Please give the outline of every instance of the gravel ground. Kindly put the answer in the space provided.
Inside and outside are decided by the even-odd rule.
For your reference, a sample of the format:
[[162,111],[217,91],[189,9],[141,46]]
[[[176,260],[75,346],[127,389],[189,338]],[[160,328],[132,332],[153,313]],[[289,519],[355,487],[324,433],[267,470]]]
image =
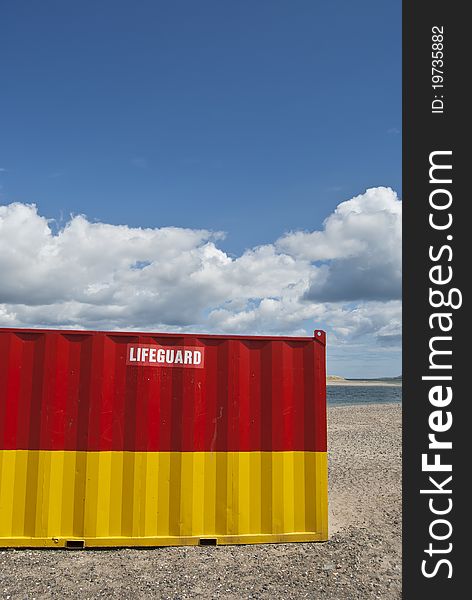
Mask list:
[[247,599],[254,598],[344,600],[379,598],[385,600],[401,598],[401,406],[397,404],[338,406],[329,408],[329,450],[330,540],[325,543],[297,543],[276,545],[71,551],[67,550],[0,550],[0,599],[22,600],[68,598],[173,599],[202,598]]

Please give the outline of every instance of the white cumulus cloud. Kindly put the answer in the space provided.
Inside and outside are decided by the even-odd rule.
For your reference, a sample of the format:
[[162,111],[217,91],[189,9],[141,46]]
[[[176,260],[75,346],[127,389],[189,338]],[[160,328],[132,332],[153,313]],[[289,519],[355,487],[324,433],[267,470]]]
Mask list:
[[324,302],[401,299],[401,224],[402,204],[393,190],[381,187],[369,189],[365,193],[340,204],[326,220],[322,231],[289,233],[277,242],[278,248],[295,256],[313,261],[325,263],[324,277],[321,281],[319,276],[313,280],[306,294],[307,299]]
[[327,328],[333,344],[344,344],[351,340],[373,342],[384,348],[397,347],[401,332],[400,282],[401,278],[401,202],[390,188],[373,188],[339,205],[325,221],[322,230],[291,232],[270,244],[248,249],[238,257],[231,257],[219,247],[224,236],[218,232],[171,227],[148,229],[92,222],[82,215],[72,216],[64,227],[55,233],[50,221],[33,205],[15,203],[0,207],[0,326],[73,327],[100,329],[126,329],[265,334],[305,334],[315,327]]

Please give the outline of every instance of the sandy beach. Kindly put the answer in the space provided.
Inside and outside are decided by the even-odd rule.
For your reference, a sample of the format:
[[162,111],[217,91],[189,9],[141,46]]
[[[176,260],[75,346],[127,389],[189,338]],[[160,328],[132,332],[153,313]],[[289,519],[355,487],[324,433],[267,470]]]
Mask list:
[[202,598],[248,599],[265,598],[296,599],[300,598],[342,600],[378,598],[385,600],[401,598],[401,406],[397,404],[330,406],[328,413],[329,454],[330,540],[325,543],[246,546],[107,550],[96,551],[45,550],[0,550],[0,596],[1,600],[62,598],[179,599]]

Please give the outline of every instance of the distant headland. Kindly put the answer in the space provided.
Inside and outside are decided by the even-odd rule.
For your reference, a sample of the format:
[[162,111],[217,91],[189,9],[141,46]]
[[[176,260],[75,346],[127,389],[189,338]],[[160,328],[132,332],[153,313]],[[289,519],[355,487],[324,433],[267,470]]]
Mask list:
[[326,379],[327,385],[371,386],[402,386],[402,375],[394,377],[387,377],[371,379],[369,378],[360,379],[356,378],[346,378],[335,375],[328,375]]

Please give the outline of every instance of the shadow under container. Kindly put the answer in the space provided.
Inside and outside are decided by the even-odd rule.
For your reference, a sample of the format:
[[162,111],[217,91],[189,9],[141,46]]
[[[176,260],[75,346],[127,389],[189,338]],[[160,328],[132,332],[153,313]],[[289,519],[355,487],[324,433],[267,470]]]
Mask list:
[[55,330],[0,329],[0,547],[83,547],[241,544],[270,542],[319,541],[328,539],[325,332],[316,329],[313,337],[272,337],[102,332]]

